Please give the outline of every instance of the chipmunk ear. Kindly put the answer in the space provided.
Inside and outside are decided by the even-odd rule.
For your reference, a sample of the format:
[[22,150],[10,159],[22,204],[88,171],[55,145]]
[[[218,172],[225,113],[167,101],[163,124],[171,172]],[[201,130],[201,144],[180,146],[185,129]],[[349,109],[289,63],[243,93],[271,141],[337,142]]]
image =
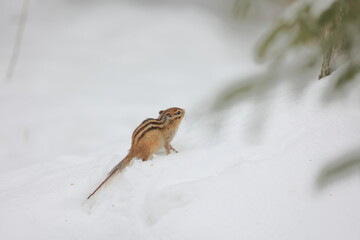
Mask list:
[[162,109],[160,112],[159,110],[159,115],[161,115],[164,111]]

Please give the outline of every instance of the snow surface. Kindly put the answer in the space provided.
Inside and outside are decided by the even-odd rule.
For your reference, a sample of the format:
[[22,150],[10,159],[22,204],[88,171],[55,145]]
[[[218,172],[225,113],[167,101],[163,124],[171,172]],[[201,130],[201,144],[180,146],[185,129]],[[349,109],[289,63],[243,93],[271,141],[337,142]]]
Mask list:
[[[0,94],[0,239],[251,239],[354,239],[359,240],[360,207],[359,175],[335,183],[320,191],[316,187],[316,180],[324,166],[334,158],[359,146],[360,138],[360,109],[358,96],[340,101],[324,107],[319,99],[331,79],[315,81],[303,98],[294,98],[285,87],[268,96],[260,96],[265,101],[236,105],[220,119],[222,128],[204,111],[219,91],[235,77],[248,75],[260,68],[251,59],[253,45],[262,29],[255,29],[245,25],[234,29],[217,15],[201,8],[178,4],[176,8],[169,5],[144,6],[137,3],[96,2],[38,1],[31,1],[21,56],[14,78],[10,83],[1,82]],[[180,153],[166,156],[161,152],[148,162],[137,160],[89,201],[84,200],[114,165],[126,155],[133,129],[146,117],[155,117],[159,110],[174,106],[184,107],[188,112],[172,144]],[[16,25],[11,19],[18,12],[21,2],[1,2],[0,16],[8,22],[0,25],[0,31],[4,37],[0,45],[0,70],[4,73],[10,56]],[[267,119],[259,126],[259,112],[265,113]]]

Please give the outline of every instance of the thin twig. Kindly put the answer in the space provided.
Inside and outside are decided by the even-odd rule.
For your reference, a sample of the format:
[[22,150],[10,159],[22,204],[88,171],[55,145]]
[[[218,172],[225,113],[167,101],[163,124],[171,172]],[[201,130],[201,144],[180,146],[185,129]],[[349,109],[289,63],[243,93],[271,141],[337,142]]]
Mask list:
[[19,56],[24,31],[26,23],[27,17],[28,8],[30,0],[23,0],[23,2],[20,19],[19,22],[16,34],[13,51],[11,57],[8,68],[6,74],[6,80],[10,82],[12,78],[14,73]]

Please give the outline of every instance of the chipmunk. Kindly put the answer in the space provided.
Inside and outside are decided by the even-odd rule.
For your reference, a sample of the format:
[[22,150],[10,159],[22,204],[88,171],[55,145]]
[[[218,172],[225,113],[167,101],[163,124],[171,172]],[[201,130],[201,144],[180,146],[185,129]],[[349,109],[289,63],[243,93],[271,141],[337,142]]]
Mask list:
[[175,135],[179,125],[184,117],[185,113],[183,109],[175,107],[160,111],[157,119],[149,118],[143,121],[134,131],[132,135],[132,140],[131,147],[127,156],[114,167],[108,174],[104,181],[89,195],[87,199],[90,199],[111,177],[120,172],[129,165],[132,159],[139,158],[145,161],[152,157],[152,155],[163,147],[165,147],[166,154],[170,154],[171,150],[177,153],[177,150],[171,146],[171,142]]

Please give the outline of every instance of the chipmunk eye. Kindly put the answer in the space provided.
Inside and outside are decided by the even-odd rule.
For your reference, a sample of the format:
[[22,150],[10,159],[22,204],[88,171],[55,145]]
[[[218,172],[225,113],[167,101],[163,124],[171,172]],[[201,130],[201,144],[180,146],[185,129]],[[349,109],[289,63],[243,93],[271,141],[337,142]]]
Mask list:
[[178,115],[182,114],[181,113],[181,111],[179,110],[175,113]]

